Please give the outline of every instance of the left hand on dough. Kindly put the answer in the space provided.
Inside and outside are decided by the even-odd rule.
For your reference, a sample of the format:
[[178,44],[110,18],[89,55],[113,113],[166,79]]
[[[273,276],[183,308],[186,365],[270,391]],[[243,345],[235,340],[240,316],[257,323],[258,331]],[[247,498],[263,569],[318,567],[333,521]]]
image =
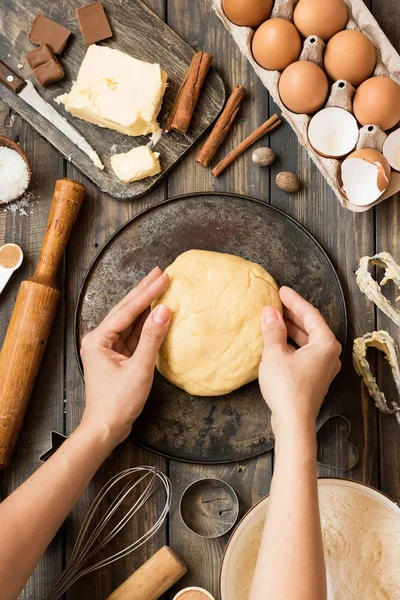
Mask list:
[[147,399],[153,380],[156,356],[169,328],[171,314],[168,307],[160,304],[150,313],[151,303],[163,294],[169,285],[169,279],[157,266],[146,278],[112,309],[99,326],[82,339],[81,355],[84,369],[86,389],[86,406],[81,423],[106,430],[113,446],[123,441],[129,434],[133,423],[141,412]]

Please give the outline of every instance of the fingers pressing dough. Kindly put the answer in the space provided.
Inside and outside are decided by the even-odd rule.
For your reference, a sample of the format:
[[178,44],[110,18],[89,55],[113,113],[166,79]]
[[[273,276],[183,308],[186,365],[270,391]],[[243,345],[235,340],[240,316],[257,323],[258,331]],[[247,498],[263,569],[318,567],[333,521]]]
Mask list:
[[169,381],[193,395],[210,396],[226,394],[257,378],[263,347],[263,339],[261,329],[261,314],[264,306],[270,305],[282,312],[277,283],[263,267],[237,256],[200,250],[191,250],[182,254],[165,270],[171,281],[169,288],[156,302],[169,306],[172,312],[171,326],[157,358],[157,368]]

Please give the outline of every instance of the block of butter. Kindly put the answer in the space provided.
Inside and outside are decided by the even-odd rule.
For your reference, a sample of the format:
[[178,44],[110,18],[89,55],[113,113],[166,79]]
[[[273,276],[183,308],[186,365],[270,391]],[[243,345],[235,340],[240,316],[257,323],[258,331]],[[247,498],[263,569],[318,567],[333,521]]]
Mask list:
[[74,116],[100,126],[112,129],[131,136],[137,136],[151,133],[157,138],[160,134],[160,128],[157,119],[166,87],[168,74],[161,69],[159,64],[153,64],[138,60],[118,50],[93,44],[88,49],[82,63],[76,80],[73,84],[70,92],[57,97],[54,101],[64,104],[66,110]]
[[155,153],[147,146],[140,146],[132,149],[126,153],[114,154],[111,158],[111,166],[118,178],[127,183],[140,180],[158,174],[161,170],[159,159],[159,153]]

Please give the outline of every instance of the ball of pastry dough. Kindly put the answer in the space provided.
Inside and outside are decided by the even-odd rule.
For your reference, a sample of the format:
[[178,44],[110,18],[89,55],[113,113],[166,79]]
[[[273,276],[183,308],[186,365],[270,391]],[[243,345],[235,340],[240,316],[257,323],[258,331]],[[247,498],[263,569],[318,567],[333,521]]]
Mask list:
[[170,328],[157,359],[157,368],[170,382],[194,395],[203,396],[213,396],[226,394],[257,378],[263,347],[261,324],[261,314],[264,306],[271,305],[282,311],[277,284],[268,272],[259,265],[234,255],[198,250],[191,250],[182,254],[165,270],[171,281],[169,288],[156,303],[168,305],[173,313]]

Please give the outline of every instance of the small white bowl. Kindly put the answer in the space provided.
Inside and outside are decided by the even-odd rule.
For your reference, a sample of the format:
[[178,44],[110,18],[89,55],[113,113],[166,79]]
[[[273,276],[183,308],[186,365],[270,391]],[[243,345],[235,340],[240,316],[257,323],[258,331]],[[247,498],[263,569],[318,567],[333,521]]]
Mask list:
[[7,268],[0,264],[0,295],[5,287],[11,276],[21,265],[23,260],[23,252],[21,248],[16,244],[12,243],[8,243],[3,246],[2,245],[0,249],[7,247],[13,247],[17,248],[20,253],[20,258],[18,262],[12,267]]
[[174,596],[173,600],[179,600],[185,592],[194,591],[202,592],[207,599],[210,600],[215,600],[215,598],[206,590],[202,588],[198,587],[190,586],[192,587],[188,587],[181,590]]

